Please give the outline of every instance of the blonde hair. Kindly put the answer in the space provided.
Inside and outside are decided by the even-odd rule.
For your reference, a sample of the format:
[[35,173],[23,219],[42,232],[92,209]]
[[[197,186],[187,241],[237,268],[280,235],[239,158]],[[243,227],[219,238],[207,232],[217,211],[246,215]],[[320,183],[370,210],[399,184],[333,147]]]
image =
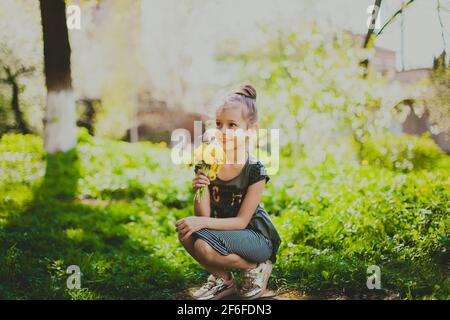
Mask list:
[[245,84],[239,88],[239,89],[228,95],[223,103],[219,108],[219,109],[227,105],[232,105],[241,104],[245,106],[246,111],[244,114],[244,118],[248,124],[253,125],[257,123],[258,118],[258,114],[256,106],[256,100],[257,94],[256,90],[253,85],[249,84]]

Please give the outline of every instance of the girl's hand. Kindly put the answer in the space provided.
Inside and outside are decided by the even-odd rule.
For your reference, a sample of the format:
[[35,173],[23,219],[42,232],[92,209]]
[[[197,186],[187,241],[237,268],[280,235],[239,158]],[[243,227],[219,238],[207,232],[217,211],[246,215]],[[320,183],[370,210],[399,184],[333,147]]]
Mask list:
[[192,181],[192,184],[194,191],[202,187],[207,187],[210,183],[205,171],[201,169],[199,169],[196,175]]
[[187,217],[180,220],[176,222],[176,227],[179,237],[182,241],[188,238],[192,233],[197,231],[205,227],[205,222],[204,218],[206,217],[190,216],[192,217]]

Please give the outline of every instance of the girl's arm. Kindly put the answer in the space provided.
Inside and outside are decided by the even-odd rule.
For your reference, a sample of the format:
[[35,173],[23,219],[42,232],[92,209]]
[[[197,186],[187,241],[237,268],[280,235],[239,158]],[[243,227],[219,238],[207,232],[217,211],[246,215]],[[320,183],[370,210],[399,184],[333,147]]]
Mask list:
[[195,193],[199,188],[205,188],[205,192],[200,200],[194,199],[194,215],[201,217],[210,217],[210,210],[211,212],[210,203],[210,198],[208,186],[210,182],[204,170],[199,169],[196,174],[192,182],[192,186]]
[[182,238],[183,240],[190,236],[192,233],[201,229],[202,223],[200,223],[206,219],[210,219],[210,214],[211,210],[210,203],[210,198],[208,186],[210,182],[203,170],[198,170],[198,171],[192,182],[194,192],[196,192],[198,188],[203,187],[206,189],[203,195],[200,200],[194,199],[194,216],[188,217],[180,220],[176,222],[176,229],[179,235],[180,239]]
[[204,193],[202,198],[198,201],[194,199],[194,212],[195,216],[204,217],[210,217],[211,208],[210,205],[210,199],[209,190],[207,186],[204,188],[206,188],[205,193]]
[[245,229],[248,225],[260,201],[265,185],[265,180],[262,180],[249,186],[246,194],[237,216],[232,218],[212,218],[208,217],[203,219],[204,221],[204,228],[219,230],[228,230]]
[[[265,186],[265,180],[258,181],[260,182],[255,183],[248,187],[247,192],[239,211],[236,217],[230,218],[212,218],[209,216],[210,212],[209,202],[209,195],[201,200],[201,203],[196,205],[199,209],[198,213],[203,213],[208,212],[208,215],[201,215],[196,212],[196,216],[184,218],[176,222],[176,228],[179,234],[181,240],[187,239],[192,233],[204,228],[219,230],[234,230],[245,229],[249,223],[251,218],[259,203]],[[202,207],[207,204],[208,208]]]

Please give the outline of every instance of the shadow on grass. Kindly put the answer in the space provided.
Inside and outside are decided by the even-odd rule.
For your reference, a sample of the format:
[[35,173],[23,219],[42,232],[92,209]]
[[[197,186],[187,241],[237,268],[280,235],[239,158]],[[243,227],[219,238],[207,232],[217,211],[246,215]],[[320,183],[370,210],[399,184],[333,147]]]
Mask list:
[[[40,185],[34,189],[32,201],[20,212],[11,213],[4,227],[0,229],[0,299],[171,299],[185,285],[182,275],[166,260],[151,255],[155,251],[152,246],[131,238],[126,226],[138,213],[139,209],[130,204],[85,205],[76,199],[78,180],[81,173],[76,149],[68,152],[47,156],[45,177]],[[68,290],[67,285],[68,274],[66,269],[71,265],[78,265],[81,271],[81,290]]]

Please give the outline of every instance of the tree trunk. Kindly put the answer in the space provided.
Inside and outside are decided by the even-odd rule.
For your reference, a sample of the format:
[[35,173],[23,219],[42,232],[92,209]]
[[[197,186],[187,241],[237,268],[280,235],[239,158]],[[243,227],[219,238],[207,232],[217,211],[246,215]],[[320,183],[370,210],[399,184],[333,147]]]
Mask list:
[[19,99],[19,87],[16,81],[11,82],[12,88],[12,96],[11,107],[13,111],[15,117],[15,121],[18,129],[21,133],[25,134],[29,134],[30,132],[26,123],[24,119],[23,114],[20,108]]
[[380,10],[382,0],[375,0],[374,7],[374,9],[372,13],[371,24],[366,35],[365,40],[363,46],[363,48],[367,48],[368,45],[372,35],[375,29],[376,23],[377,18],[379,13],[379,8]]
[[[363,44],[363,48],[367,48],[369,44],[373,34],[376,26],[376,22],[379,12],[381,6],[382,0],[375,0],[373,12],[372,11],[371,23],[369,27]],[[369,59],[365,59],[361,61],[360,60],[360,65],[365,68],[364,69],[364,77],[368,76],[367,75],[367,71],[369,63]]]
[[50,154],[59,151],[66,151],[72,148],[76,145],[76,114],[74,94],[72,88],[70,62],[71,49],[69,44],[68,31],[66,23],[66,8],[64,0],[40,0],[40,6],[43,32],[44,50],[44,64],[47,92],[47,104],[45,112],[44,124],[45,130],[45,150]]
[[6,75],[6,79],[0,79],[0,81],[6,84],[11,86],[12,91],[11,104],[11,108],[14,115],[16,129],[21,133],[26,134],[32,133],[28,126],[24,118],[23,112],[20,107],[19,96],[20,92],[19,79],[20,76],[32,72],[35,68],[28,68],[24,67],[20,68],[14,72],[10,67],[6,66],[4,68]]
[[98,106],[101,104],[101,100],[97,99],[85,98],[78,101],[83,104],[84,108],[85,108],[82,115],[78,120],[77,123],[78,127],[82,127],[86,128],[91,136],[95,136],[95,126],[94,124],[96,116]]

